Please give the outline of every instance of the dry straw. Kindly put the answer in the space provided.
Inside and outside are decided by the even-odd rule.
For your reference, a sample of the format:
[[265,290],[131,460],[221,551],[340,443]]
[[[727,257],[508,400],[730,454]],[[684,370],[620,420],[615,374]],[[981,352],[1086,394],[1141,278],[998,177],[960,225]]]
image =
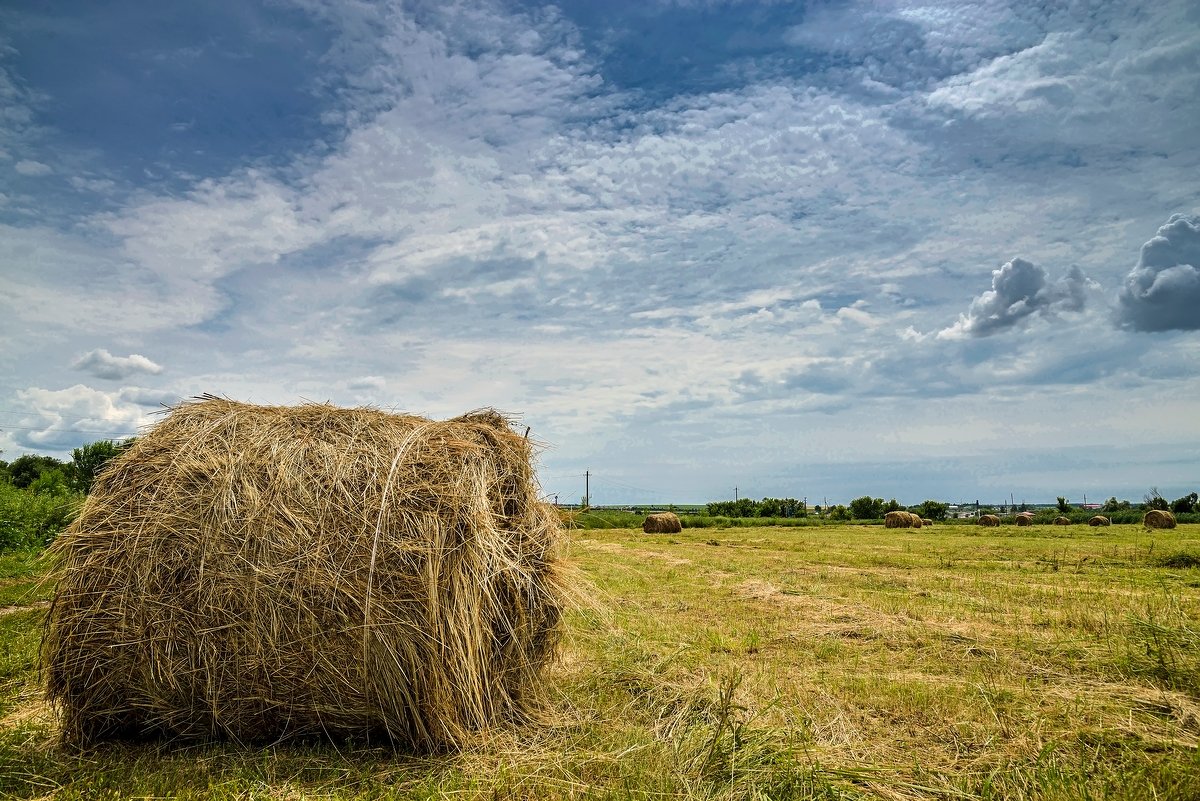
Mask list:
[[1148,510],[1144,517],[1143,523],[1146,528],[1161,529],[1175,529],[1177,524],[1175,517],[1171,512],[1162,510]]
[[884,522],[885,528],[908,528],[912,526],[912,516],[908,512],[898,511],[892,511],[885,514]]
[[682,531],[682,526],[680,518],[674,513],[669,512],[651,514],[646,517],[643,524],[643,531],[646,533],[678,533]]
[[1110,526],[1110,519],[1104,516],[1096,515],[1088,520],[1088,525],[1094,527]]
[[920,516],[910,512],[906,512],[909,516],[911,523],[912,528],[922,528],[923,524],[923,520]]
[[998,516],[990,514],[980,515],[978,519],[978,525],[989,527],[998,527],[1001,521]]
[[1063,516],[1059,516],[1054,519],[1053,524],[1056,525],[1071,525],[1071,520],[1067,517]]
[[1017,526],[1031,526],[1033,523],[1034,517],[1032,513],[1027,512],[1023,512],[1016,515],[1015,522]]
[[87,743],[101,738],[158,735],[263,741],[288,736],[382,736],[399,747],[426,751],[460,747],[494,724],[526,720],[536,708],[544,667],[554,654],[568,585],[559,555],[563,530],[552,509],[539,500],[530,443],[499,413],[487,409],[443,422],[367,409],[343,409],[321,404],[264,408],[207,396],[181,405],[108,467],[99,479],[77,522],[56,542],[58,587],[48,615],[42,654],[49,698],[61,712],[64,741]]

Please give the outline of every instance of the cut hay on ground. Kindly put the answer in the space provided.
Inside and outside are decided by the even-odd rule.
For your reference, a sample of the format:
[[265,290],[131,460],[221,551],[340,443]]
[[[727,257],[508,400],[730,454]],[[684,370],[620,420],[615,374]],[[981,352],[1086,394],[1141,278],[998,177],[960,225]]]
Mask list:
[[908,528],[912,526],[912,517],[908,512],[898,511],[894,511],[885,513],[884,523],[886,528]]
[[1056,525],[1071,525],[1071,520],[1067,517],[1063,516],[1059,516],[1054,519],[1053,524]]
[[1148,510],[1144,517],[1143,524],[1146,528],[1161,529],[1172,529],[1176,528],[1177,523],[1173,514],[1169,511],[1157,510]]
[[990,514],[980,515],[978,519],[978,525],[989,527],[998,527],[1001,522],[998,516]]
[[670,512],[650,514],[646,517],[643,524],[643,531],[646,533],[678,533],[682,531],[682,527],[680,519],[675,513]]
[[1110,519],[1104,516],[1096,515],[1088,520],[1088,525],[1093,527],[1106,526],[1110,526]]
[[499,413],[485,410],[447,421],[312,404],[292,408],[255,406],[209,397],[178,406],[102,473],[77,522],[56,543],[58,587],[47,618],[42,655],[48,697],[61,712],[64,741],[86,743],[107,737],[176,736],[262,741],[294,735],[380,736],[405,749],[436,750],[461,746],[493,724],[526,719],[536,706],[545,665],[554,654],[567,584],[558,554],[562,530],[553,509],[539,500],[530,445]]

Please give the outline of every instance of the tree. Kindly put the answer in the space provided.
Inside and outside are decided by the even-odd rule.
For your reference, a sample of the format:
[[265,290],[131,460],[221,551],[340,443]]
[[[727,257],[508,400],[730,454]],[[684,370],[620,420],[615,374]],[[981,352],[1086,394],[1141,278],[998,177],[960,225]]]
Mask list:
[[77,490],[86,493],[90,492],[96,477],[108,461],[121,453],[135,441],[131,439],[118,444],[110,440],[101,440],[73,450],[73,458],[70,468],[72,483]]
[[1172,512],[1178,514],[1190,513],[1195,511],[1200,498],[1196,491],[1189,494],[1172,502],[1171,507]]
[[892,498],[881,509],[882,514],[878,515],[880,517],[889,512],[903,510],[905,507],[894,498]]
[[829,517],[831,520],[844,521],[852,519],[851,512],[844,506],[839,504],[830,508],[829,511]]
[[1169,511],[1170,505],[1160,493],[1157,487],[1151,487],[1149,492],[1144,497],[1144,505],[1147,510],[1154,510]]
[[60,469],[64,467],[64,462],[53,457],[34,454],[29,454],[16,458],[9,466],[10,482],[18,488],[27,488],[45,472],[55,469]]
[[1108,499],[1101,507],[1101,512],[1113,512],[1130,509],[1131,505],[1129,501],[1125,500],[1119,501],[1113,496]]
[[949,512],[949,503],[942,503],[932,500],[927,500],[910,509],[924,519],[943,521],[946,519]]
[[849,512],[853,519],[865,520],[872,519],[877,519],[883,517],[884,502],[882,498],[876,498],[874,499],[869,496],[862,496],[851,501],[849,505]]
[[71,485],[62,468],[53,468],[42,473],[29,485],[28,489],[35,494],[56,497],[63,497],[71,494]]
[[1062,496],[1057,496],[1057,507],[1059,512],[1065,515],[1071,511],[1071,508],[1066,498]]

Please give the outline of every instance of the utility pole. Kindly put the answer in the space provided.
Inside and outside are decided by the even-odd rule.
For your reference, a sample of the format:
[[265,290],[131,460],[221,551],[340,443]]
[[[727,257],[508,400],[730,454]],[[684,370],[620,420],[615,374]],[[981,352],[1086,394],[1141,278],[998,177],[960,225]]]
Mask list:
[[735,484],[735,503],[738,499],[738,488]]
[[585,486],[584,507],[590,507],[590,471],[585,471]]

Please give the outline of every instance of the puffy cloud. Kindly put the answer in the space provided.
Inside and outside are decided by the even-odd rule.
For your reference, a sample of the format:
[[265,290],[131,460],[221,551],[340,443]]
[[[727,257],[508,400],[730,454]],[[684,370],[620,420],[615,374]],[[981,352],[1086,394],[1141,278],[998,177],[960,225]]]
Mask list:
[[21,405],[36,410],[21,418],[12,435],[18,445],[36,451],[67,451],[82,444],[104,438],[118,439],[133,435],[151,420],[145,411],[137,405],[125,402],[118,393],[108,393],[78,384],[63,390],[49,390],[33,387],[18,391],[15,396]]
[[84,354],[72,363],[72,368],[85,371],[98,378],[116,380],[123,379],[140,372],[159,375],[163,370],[162,366],[139,354],[133,354],[123,357],[115,356],[105,349],[97,349]]
[[1060,282],[1049,284],[1045,269],[1019,258],[1015,258],[992,273],[992,288],[973,300],[968,310],[951,326],[938,332],[938,339],[962,339],[968,337],[986,337],[1012,328],[1026,318],[1036,314],[1047,314],[1056,311],[1082,311],[1086,304],[1086,289],[1091,283],[1078,267],[1073,267]]
[[1128,275],[1118,296],[1117,320],[1120,326],[1140,331],[1200,330],[1200,218],[1175,213],[1157,232],[1156,236],[1142,246],[1138,263]]

